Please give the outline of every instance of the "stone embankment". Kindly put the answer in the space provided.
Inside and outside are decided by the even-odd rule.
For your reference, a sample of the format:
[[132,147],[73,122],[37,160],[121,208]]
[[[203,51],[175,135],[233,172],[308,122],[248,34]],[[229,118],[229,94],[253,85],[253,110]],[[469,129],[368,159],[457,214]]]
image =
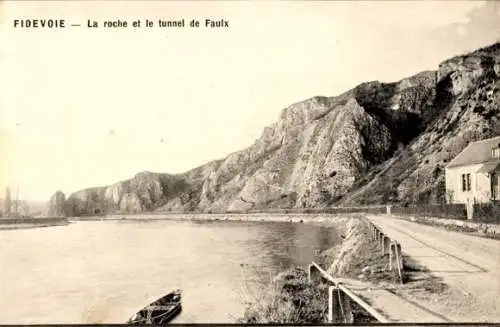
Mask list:
[[[283,214],[277,213],[231,214],[213,214],[191,213],[181,213],[177,214],[164,214],[160,215],[156,214],[115,215],[108,215],[101,218],[105,220],[165,220],[188,221],[236,221],[259,222],[277,222],[300,223],[304,223],[328,226],[337,228],[340,233],[344,233],[348,221],[352,219],[358,219],[362,216],[358,214],[344,214],[340,215],[334,214]],[[71,218],[75,220],[85,220],[88,218]],[[97,217],[90,217],[94,221]]]
[[350,219],[346,224],[343,241],[339,244],[331,248],[323,253],[325,270],[331,275],[336,277],[350,279],[350,282],[358,281],[363,282],[368,282],[374,285],[378,283],[399,285],[404,279],[403,264],[403,259],[401,255],[401,248],[397,241],[389,239],[369,221],[363,217],[362,219]]

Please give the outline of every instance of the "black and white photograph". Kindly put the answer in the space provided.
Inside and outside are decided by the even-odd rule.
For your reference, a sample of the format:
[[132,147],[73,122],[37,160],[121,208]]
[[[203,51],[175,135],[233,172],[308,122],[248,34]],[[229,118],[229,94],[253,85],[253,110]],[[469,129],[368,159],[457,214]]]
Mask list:
[[332,1],[273,1],[3,0],[0,9],[0,325],[208,325],[212,324],[273,325],[500,325],[500,1]]

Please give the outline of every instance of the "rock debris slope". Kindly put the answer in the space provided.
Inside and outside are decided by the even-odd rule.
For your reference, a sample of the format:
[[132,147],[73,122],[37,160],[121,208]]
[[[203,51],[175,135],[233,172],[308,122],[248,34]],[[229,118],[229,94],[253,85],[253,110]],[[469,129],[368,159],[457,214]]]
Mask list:
[[175,175],[149,172],[140,172],[131,179],[107,186],[82,190],[70,195],[66,201],[65,210],[67,215],[89,215],[114,212],[173,211],[230,211],[271,208],[324,207],[332,205],[350,205],[406,201],[413,202],[430,200],[439,202],[444,199],[444,165],[471,141],[500,134],[499,109],[500,42],[491,46],[444,61],[437,71],[426,71],[393,83],[370,82],[364,83],[340,95],[332,97],[316,96],[283,109],[277,122],[266,128],[254,144],[245,149],[182,174]]

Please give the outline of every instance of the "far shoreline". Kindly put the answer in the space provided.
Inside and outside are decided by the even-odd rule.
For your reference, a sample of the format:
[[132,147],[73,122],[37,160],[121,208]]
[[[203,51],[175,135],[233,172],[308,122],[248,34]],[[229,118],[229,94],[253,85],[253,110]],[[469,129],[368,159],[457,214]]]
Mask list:
[[64,217],[42,217],[38,218],[28,217],[11,217],[7,218],[3,217],[0,220],[0,230],[9,230],[28,229],[48,227],[59,226],[65,226],[70,223],[69,219]]
[[205,213],[173,213],[151,214],[132,214],[110,215],[86,217],[69,217],[69,221],[114,221],[118,220],[139,221],[160,221],[165,220],[188,221],[243,221],[266,222],[310,223],[320,223],[318,224],[337,222],[341,220],[344,221],[349,218],[360,217],[359,213],[272,213]]
[[358,213],[336,213],[332,214],[326,213],[317,213],[313,214],[307,213],[210,213],[163,213],[161,214],[141,214],[109,215],[98,217],[94,216],[90,217],[72,217],[68,218],[70,222],[82,222],[111,221],[144,222],[165,221],[188,222],[237,222],[286,223],[316,225],[320,227],[335,228],[341,235],[345,233],[347,222],[352,219],[362,219],[365,215]]

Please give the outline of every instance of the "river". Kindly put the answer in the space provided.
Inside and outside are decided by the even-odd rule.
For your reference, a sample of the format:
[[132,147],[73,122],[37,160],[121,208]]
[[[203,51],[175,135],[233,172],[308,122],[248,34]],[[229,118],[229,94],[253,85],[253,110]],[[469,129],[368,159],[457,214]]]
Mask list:
[[34,229],[0,231],[0,324],[99,323],[121,323],[143,306],[176,288],[183,289],[183,311],[173,322],[178,323],[230,323],[243,314],[246,301],[253,301],[273,276],[281,270],[295,264],[306,265],[315,259],[314,250],[328,248],[339,241],[336,229],[297,223],[209,221],[204,222],[159,220],[153,221],[80,221],[69,225]]

